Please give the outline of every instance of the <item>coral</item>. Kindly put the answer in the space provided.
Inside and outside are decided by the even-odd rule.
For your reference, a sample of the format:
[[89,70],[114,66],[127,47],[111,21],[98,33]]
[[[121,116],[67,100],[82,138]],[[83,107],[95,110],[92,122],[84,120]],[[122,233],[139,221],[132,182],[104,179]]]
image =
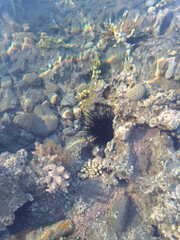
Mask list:
[[35,45],[39,48],[47,49],[58,48],[61,46],[67,47],[69,45],[66,45],[62,39],[60,39],[56,40],[56,39],[50,36],[48,36],[45,34],[41,34],[41,38],[37,44]]
[[107,168],[106,167],[106,164],[104,159],[100,157],[97,157],[92,160],[87,160],[89,161],[85,163],[82,168],[79,174],[78,175],[79,177],[83,179],[88,178],[95,178],[101,175],[102,175],[103,171],[103,169]]
[[131,19],[131,26],[132,26],[128,34],[123,31],[124,22],[125,24],[125,19],[128,14],[128,10],[127,12],[126,10],[121,21],[116,25],[109,20],[109,22],[104,24],[104,30],[102,33],[104,40],[111,41],[115,41],[117,44],[121,42],[122,43],[123,43],[126,49],[126,56],[125,60],[128,62],[130,59],[131,44],[126,40],[130,39],[133,36],[135,35],[135,24],[138,18],[138,15],[134,18]]
[[15,154],[11,154],[7,152],[2,153],[0,156],[0,193],[1,191],[0,202],[1,207],[0,210],[0,230],[1,230],[6,226],[8,226],[12,224],[15,218],[15,211],[25,204],[25,203],[33,200],[33,196],[29,193],[27,193],[26,184],[29,184],[27,183],[26,172],[26,166],[28,161],[27,156],[27,152],[22,149]]
[[69,182],[66,180],[69,179],[69,175],[68,173],[63,170],[65,170],[63,166],[59,166],[58,168],[55,164],[48,164],[50,165],[45,165],[45,167],[43,169],[45,175],[45,181],[47,184],[48,188],[49,189],[45,190],[51,193],[55,191],[56,191],[57,188],[60,187],[62,191],[67,192],[67,186],[69,186]]
[[[35,157],[32,161],[31,165],[33,169],[37,174],[39,177],[40,184],[43,186],[45,183],[47,186],[46,192],[47,191],[51,193],[56,192],[59,187],[62,191],[67,192],[67,188],[69,185],[68,178],[69,180],[69,173],[65,171],[65,168],[61,165],[63,164],[67,165],[69,158],[68,154],[64,152],[62,148],[56,144],[53,140],[47,140],[43,143],[45,144],[39,144],[37,141],[35,144],[36,151],[32,152]],[[68,161],[65,163],[66,159]]]
[[137,101],[142,99],[146,91],[145,87],[141,84],[137,84],[135,85],[131,88],[128,88],[126,93],[126,97],[130,100]]

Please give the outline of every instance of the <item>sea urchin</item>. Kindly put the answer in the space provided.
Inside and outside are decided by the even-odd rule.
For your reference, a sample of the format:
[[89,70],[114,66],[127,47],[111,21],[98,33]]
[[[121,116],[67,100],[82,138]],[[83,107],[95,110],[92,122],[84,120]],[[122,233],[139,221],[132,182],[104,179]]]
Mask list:
[[107,142],[109,142],[113,137],[114,136],[113,131],[113,125],[112,127],[114,115],[112,108],[110,106],[102,104],[95,104],[94,107],[94,109],[87,112],[86,111],[85,124],[85,131],[87,135],[87,136],[91,137],[89,139],[92,143],[101,147],[102,146],[106,146]]

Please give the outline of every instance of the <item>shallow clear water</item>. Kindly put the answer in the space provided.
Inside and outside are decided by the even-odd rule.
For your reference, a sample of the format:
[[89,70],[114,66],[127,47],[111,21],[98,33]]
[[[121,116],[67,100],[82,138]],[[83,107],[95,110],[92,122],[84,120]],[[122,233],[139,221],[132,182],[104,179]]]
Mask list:
[[180,134],[180,2],[176,0],[113,0],[85,0],[0,0],[0,181],[0,239],[122,239],[179,239],[180,184],[179,180],[180,158],[179,142]]

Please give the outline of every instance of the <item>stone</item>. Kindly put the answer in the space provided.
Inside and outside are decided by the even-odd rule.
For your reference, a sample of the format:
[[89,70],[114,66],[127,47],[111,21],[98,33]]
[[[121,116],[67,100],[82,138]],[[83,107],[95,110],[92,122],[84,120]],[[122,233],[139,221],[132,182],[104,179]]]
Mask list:
[[156,0],[147,0],[145,4],[145,6],[149,7],[153,6],[156,2]]
[[124,124],[125,125],[120,126],[117,128],[115,128],[115,130],[114,134],[115,138],[117,138],[123,141],[127,140],[131,134],[131,133],[133,129],[136,124],[132,122],[128,122]]
[[59,125],[59,120],[57,116],[55,114],[49,107],[45,105],[46,106],[41,105],[37,105],[35,108],[33,113],[23,113],[14,117],[13,121],[15,125],[33,133],[35,136],[44,137],[49,135],[55,132],[57,129]]
[[130,204],[130,198],[126,195],[122,195],[118,196],[115,196],[112,202],[112,204],[110,208],[110,221],[113,228],[116,233],[120,233],[126,230],[127,224],[128,224],[128,220],[129,216],[128,216]]
[[16,126],[20,127],[28,131],[32,130],[31,129],[32,115],[31,113],[22,113],[18,115],[17,115],[14,117],[13,122],[15,125]]
[[73,110],[74,118],[78,120],[80,120],[82,117],[82,111],[80,107],[76,106],[73,108]]
[[116,240],[118,239],[117,235],[116,235],[106,219],[99,219],[94,221],[88,230],[87,235],[87,240]]
[[9,89],[0,90],[0,112],[6,111],[11,109],[15,109],[17,105],[18,101],[17,97],[12,90],[8,88]]
[[54,224],[29,232],[26,236],[26,240],[37,239],[61,239],[62,237],[66,237],[70,235],[74,232],[75,228],[75,225],[73,221],[71,220],[63,220]]
[[60,112],[60,116],[65,120],[69,119],[72,120],[73,120],[73,112],[71,108],[65,107],[63,108],[62,108]]
[[179,79],[180,81],[180,62],[176,65],[174,75],[174,80],[178,81]]
[[34,73],[28,73],[24,75],[23,80],[29,85],[35,87],[41,86],[42,84],[42,78],[39,77],[38,74]]
[[1,88],[5,89],[8,88],[12,87],[12,83],[13,85],[12,80],[9,76],[5,76],[1,78]]
[[21,106],[24,112],[33,112],[34,106],[35,105],[32,99],[28,98],[25,99],[24,98],[22,102],[21,100]]
[[56,131],[59,125],[59,120],[55,113],[49,107],[45,105],[46,106],[41,105],[37,105],[34,110],[32,119],[31,128],[32,131],[35,136],[47,136],[51,134]]
[[76,98],[75,100],[75,97],[73,93],[70,93],[66,94],[63,98],[61,102],[61,106],[74,106],[76,104],[77,100]]

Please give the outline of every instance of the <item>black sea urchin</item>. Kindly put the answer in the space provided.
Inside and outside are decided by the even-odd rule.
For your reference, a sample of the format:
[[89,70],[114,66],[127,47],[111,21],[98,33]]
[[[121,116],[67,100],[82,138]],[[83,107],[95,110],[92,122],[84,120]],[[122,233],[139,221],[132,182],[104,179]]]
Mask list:
[[8,226],[7,228],[10,234],[15,234],[27,228],[32,227],[33,223],[33,219],[32,215],[31,206],[32,202],[28,202],[26,203],[18,209],[16,210],[14,214],[15,214],[15,218],[13,224]]
[[102,104],[95,104],[94,107],[94,109],[87,112],[86,111],[85,124],[85,130],[86,134],[91,138],[89,138],[92,143],[101,147],[102,146],[106,146],[107,142],[108,142],[112,139],[114,135],[113,132],[113,128],[112,123],[113,125],[113,120],[114,116],[112,108],[110,106]]

